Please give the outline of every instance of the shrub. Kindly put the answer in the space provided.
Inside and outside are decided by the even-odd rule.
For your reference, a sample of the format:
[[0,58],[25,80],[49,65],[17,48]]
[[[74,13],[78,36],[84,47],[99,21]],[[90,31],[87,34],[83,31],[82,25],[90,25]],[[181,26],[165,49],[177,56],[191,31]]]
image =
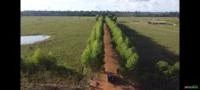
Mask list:
[[100,48],[101,50],[100,45],[97,40],[95,40],[92,45],[92,57],[95,58],[96,58],[99,53],[100,55],[100,50],[101,52]]
[[176,62],[174,65],[170,66],[169,70],[168,71],[168,75],[171,76],[176,76],[174,75],[178,74],[179,70],[179,62]]
[[116,44],[119,45],[122,43],[124,42],[122,41],[124,41],[122,37],[120,37],[120,38],[116,40]]
[[180,67],[180,63],[177,61],[173,66],[174,70],[179,71]]
[[128,59],[126,64],[126,68],[129,70],[131,70],[135,69],[136,64],[138,60],[138,55],[135,53],[131,55]]
[[127,60],[129,58],[126,58],[125,53],[126,53],[128,49],[127,45],[123,42],[124,43],[122,43],[119,45],[120,47],[119,51],[118,51],[122,57],[123,58]]
[[128,49],[125,53],[125,58],[129,58],[133,53],[133,49],[132,48],[128,48]]
[[36,49],[33,55],[32,55],[30,59],[31,59],[30,62],[33,63],[38,63],[39,61],[40,60],[41,60],[43,56],[40,48]]
[[169,66],[167,62],[163,60],[161,60],[157,62],[157,65],[160,71],[164,71],[169,69]]
[[162,60],[161,60],[157,62],[157,65],[160,71],[162,72],[167,76],[171,77],[176,75],[177,73],[178,75],[179,69],[179,62],[177,62],[173,65],[169,65],[166,61]]
[[129,41],[128,37],[125,37],[124,43],[125,42],[128,47],[129,45]]
[[91,51],[89,45],[84,51],[81,56],[82,59],[81,60],[84,65],[88,66],[89,64],[89,60],[91,60]]

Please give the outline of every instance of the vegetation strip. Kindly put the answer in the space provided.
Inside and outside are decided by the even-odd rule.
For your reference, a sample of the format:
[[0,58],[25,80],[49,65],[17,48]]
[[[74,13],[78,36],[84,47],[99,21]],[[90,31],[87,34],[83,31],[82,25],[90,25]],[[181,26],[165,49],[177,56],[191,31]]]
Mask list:
[[88,73],[88,70],[96,71],[96,70],[100,69],[100,68],[103,64],[103,17],[96,17],[98,18],[94,27],[88,40],[87,45],[81,56],[81,61],[84,66],[84,72],[85,74]]

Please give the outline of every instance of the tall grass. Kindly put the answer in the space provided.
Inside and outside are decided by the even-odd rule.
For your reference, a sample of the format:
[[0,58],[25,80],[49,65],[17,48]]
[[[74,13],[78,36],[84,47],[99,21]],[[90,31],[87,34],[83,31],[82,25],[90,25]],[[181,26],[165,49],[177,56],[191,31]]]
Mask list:
[[95,71],[99,69],[100,69],[100,68],[103,64],[103,17],[101,16],[100,18],[99,16],[94,27],[93,28],[93,29],[87,43],[87,46],[83,52],[81,56],[81,61],[84,66],[85,69],[89,69],[93,71]]
[[124,66],[127,70],[131,70],[135,69],[136,64],[138,61],[139,56],[138,55],[134,47],[135,46],[131,46],[129,43],[129,41],[128,37],[123,34],[121,30],[116,24],[115,21],[116,23],[115,19],[116,21],[116,16],[114,20],[108,17],[105,18],[107,23],[110,28],[112,35],[113,40],[116,45],[116,49],[119,53],[122,58],[123,62],[122,60],[122,66]]

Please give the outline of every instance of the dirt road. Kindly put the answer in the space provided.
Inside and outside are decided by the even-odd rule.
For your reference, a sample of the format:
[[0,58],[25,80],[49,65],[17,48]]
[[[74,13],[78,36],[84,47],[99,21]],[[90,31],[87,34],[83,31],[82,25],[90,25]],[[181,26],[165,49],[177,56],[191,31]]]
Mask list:
[[[104,66],[104,70],[106,71],[102,71],[98,76],[99,77],[96,77],[92,83],[96,82],[99,85],[93,86],[95,87],[90,89],[92,90],[136,90],[135,88],[128,84],[125,84],[123,81],[123,79],[119,73],[117,73],[117,71],[120,67],[120,65],[119,65],[117,56],[116,52],[113,48],[112,46],[110,32],[106,24],[104,24],[104,34],[103,38],[104,42],[104,64],[105,62]],[[118,78],[115,84],[108,82],[107,78],[107,74],[105,73],[109,72],[113,73],[114,76]]]

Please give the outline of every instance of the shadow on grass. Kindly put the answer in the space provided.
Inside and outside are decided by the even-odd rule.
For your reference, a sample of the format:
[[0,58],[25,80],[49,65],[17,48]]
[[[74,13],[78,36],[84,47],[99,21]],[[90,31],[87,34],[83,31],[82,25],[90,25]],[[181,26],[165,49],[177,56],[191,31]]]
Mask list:
[[142,90],[175,90],[178,85],[177,80],[179,78],[170,78],[165,76],[159,72],[158,72],[156,67],[155,66],[157,61],[160,60],[164,60],[168,62],[170,64],[172,64],[178,60],[179,60],[179,56],[174,54],[165,47],[160,45],[155,42],[150,38],[142,35],[137,32],[133,29],[128,27],[127,26],[122,24],[118,24],[122,31],[129,39],[131,43],[130,44],[135,47],[139,56],[139,59],[136,68],[136,70],[125,73],[124,74],[125,78],[131,82],[136,82],[140,85],[141,89]]

